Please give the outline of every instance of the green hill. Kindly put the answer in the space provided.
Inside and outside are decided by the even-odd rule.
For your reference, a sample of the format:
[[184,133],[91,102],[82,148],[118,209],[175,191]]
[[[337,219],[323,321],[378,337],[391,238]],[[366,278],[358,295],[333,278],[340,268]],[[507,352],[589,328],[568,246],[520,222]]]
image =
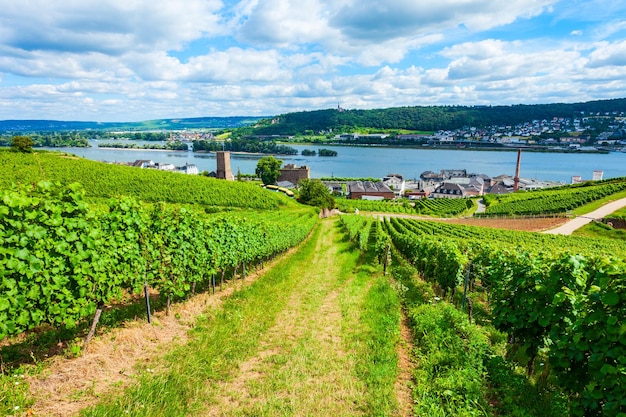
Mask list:
[[389,129],[402,129],[419,131],[450,130],[470,126],[480,127],[494,125],[513,125],[534,120],[551,119],[555,117],[579,117],[592,113],[609,114],[626,112],[626,99],[612,99],[569,104],[560,103],[550,104],[498,106],[422,106],[364,110],[342,110],[332,109],[290,113],[281,115],[261,123],[255,128],[244,129],[258,135],[291,135],[333,130],[334,132],[347,131],[356,128]]
[[276,209],[284,206],[297,204],[278,193],[272,193],[250,183],[225,181],[194,175],[189,175],[108,164],[80,158],[67,154],[51,152],[17,153],[4,150],[0,152],[0,188],[7,188],[14,184],[32,184],[45,180],[67,184],[78,182],[82,184],[88,197],[95,198],[115,197],[125,195],[149,202],[161,201],[170,203],[195,204],[210,206],[262,209]]

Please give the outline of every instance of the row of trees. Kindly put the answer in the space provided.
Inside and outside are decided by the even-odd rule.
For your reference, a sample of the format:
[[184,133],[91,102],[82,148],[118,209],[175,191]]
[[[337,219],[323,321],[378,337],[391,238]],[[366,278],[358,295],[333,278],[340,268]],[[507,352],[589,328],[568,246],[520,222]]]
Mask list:
[[10,137],[6,136],[0,137],[0,146],[9,146],[15,150],[29,152],[32,147],[88,147],[89,145],[87,138],[82,135],[77,133],[59,132],[52,132],[54,133],[42,134],[36,134],[28,136],[19,135]]

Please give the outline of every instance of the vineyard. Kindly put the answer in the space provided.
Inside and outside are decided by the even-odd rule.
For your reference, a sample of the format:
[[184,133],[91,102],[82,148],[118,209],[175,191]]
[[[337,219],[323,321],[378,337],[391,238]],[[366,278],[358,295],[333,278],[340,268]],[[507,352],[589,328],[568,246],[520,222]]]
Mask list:
[[[376,251],[384,258],[384,252],[390,243],[402,258],[420,271],[425,280],[436,285],[445,299],[454,299],[457,291],[463,292],[460,308],[471,313],[471,300],[477,301],[481,293],[487,297],[490,313],[486,321],[508,335],[509,349],[522,355],[529,376],[535,375],[536,363],[541,358],[541,376],[554,379],[561,390],[569,395],[571,415],[594,415],[613,416],[622,415],[626,407],[624,348],[626,344],[623,320],[626,303],[626,268],[623,245],[613,244],[608,241],[582,238],[556,238],[529,233],[486,229],[393,218],[381,225],[376,222],[376,238],[370,241]],[[362,220],[353,219],[344,221],[358,242],[360,233],[366,229]]]
[[590,183],[583,186],[561,187],[557,188],[501,195],[486,195],[484,199],[487,207],[485,215],[528,215],[562,213],[573,210],[584,205],[601,199],[607,196],[626,190],[626,180],[618,179],[597,183]]
[[405,201],[369,200],[336,199],[337,205],[340,211],[348,213],[353,213],[357,210],[362,211],[388,213],[415,214],[442,217],[451,217],[469,213],[474,206],[473,200],[469,199],[426,199],[416,200],[412,202]]
[[0,189],[7,188],[14,184],[36,184],[41,181],[52,181],[67,185],[80,181],[88,198],[106,198],[124,196],[131,196],[141,201],[174,203],[223,207],[227,208],[274,209],[282,207],[295,207],[291,200],[278,193],[270,193],[257,186],[243,182],[227,182],[201,176],[178,174],[149,169],[141,169],[117,165],[107,164],[52,152],[38,152],[29,154],[17,153],[0,150]]
[[[228,281],[242,282],[235,293],[191,320],[188,343],[174,348],[161,346],[163,357],[143,359],[126,385],[104,397],[84,391],[67,393],[64,402],[92,396],[82,415],[293,415],[295,409],[305,415],[622,416],[626,413],[626,248],[620,240],[540,234],[413,219],[349,215],[319,221],[317,211],[276,193],[249,184],[111,165],[53,153],[24,154],[0,152],[0,340],[5,345],[34,339],[44,328],[59,332],[47,337],[58,344],[63,330],[80,328],[88,341],[93,335],[117,347],[116,336],[95,332],[100,315],[155,299],[166,313],[173,302],[185,301],[198,292],[214,293]],[[541,210],[566,210],[626,190],[626,181],[618,181],[487,198],[489,209],[523,216],[526,205]],[[449,217],[472,213],[474,202],[468,199],[440,199],[409,202],[337,200],[341,211],[389,212]],[[8,350],[0,350],[0,414],[33,415],[27,408],[35,403],[19,376],[28,360],[15,364],[6,362]],[[260,278],[244,288],[247,276],[297,244]],[[33,368],[46,367],[30,352]],[[403,406],[398,389],[407,395]],[[402,324],[401,311],[406,312],[406,324]],[[412,360],[400,359],[403,350]],[[402,337],[403,325],[411,329]]]
[[170,300],[186,297],[196,285],[215,288],[216,279],[223,280],[225,271],[240,268],[244,275],[246,266],[257,264],[295,245],[308,235],[316,221],[315,212],[305,209],[282,214],[272,213],[249,219],[221,215],[207,216],[182,208],[172,208],[162,204],[144,205],[129,197],[112,200],[105,214],[92,210],[84,200],[84,191],[76,184],[64,187],[43,182],[34,187],[4,191],[1,196],[0,213],[0,265],[2,272],[0,303],[0,338],[20,333],[44,323],[71,328],[123,294],[140,294],[146,284]]

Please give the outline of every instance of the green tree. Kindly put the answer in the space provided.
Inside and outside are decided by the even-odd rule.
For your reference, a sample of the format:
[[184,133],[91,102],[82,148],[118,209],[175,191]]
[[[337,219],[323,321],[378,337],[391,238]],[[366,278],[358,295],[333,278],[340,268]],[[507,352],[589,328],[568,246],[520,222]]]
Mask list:
[[318,179],[304,179],[299,182],[299,196],[297,199],[300,203],[323,208],[331,209],[335,207],[335,201],[330,189],[324,185],[322,181]]
[[26,136],[14,136],[11,141],[11,146],[13,150],[26,153],[32,152],[32,148],[34,143],[30,137]]
[[273,156],[268,156],[260,159],[258,163],[255,171],[256,175],[260,178],[265,185],[275,184],[280,174],[280,168],[283,162],[282,160],[274,158]]

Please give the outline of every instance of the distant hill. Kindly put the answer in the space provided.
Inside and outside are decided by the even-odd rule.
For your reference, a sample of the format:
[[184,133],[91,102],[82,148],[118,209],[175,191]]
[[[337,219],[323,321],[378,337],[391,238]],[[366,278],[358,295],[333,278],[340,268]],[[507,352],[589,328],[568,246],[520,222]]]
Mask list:
[[108,130],[144,131],[145,130],[173,130],[209,128],[219,129],[224,128],[236,128],[250,125],[263,118],[261,117],[237,116],[235,117],[209,117],[165,119],[152,120],[139,122],[108,122],[104,123],[96,122],[72,121],[42,120],[6,120],[0,121],[0,131],[11,132],[30,132],[63,131]]
[[288,113],[273,117],[252,117],[248,116],[228,117],[212,117],[161,119],[138,122],[111,122],[107,123],[70,121],[40,120],[10,120],[0,121],[0,132],[24,132],[110,130],[138,131],[161,130],[244,128],[241,133],[260,135],[289,135],[313,133],[324,131],[349,131],[360,128],[379,129],[401,129],[419,131],[452,130],[469,126],[480,127],[495,125],[513,125],[534,120],[551,119],[555,117],[580,117],[592,114],[626,114],[626,98],[566,104],[562,103],[530,105],[491,106],[420,106],[365,110],[345,110],[331,109]]
[[312,133],[331,130],[335,132],[348,131],[357,128],[384,129],[402,129],[420,131],[451,130],[458,129],[468,126],[479,127],[495,125],[513,125],[534,120],[551,119],[555,117],[580,117],[592,114],[626,114],[626,98],[621,99],[603,100],[569,104],[558,103],[554,104],[497,106],[425,106],[364,110],[343,110],[333,109],[283,114],[272,119],[263,121],[257,128],[250,129],[252,134],[263,135],[290,135]]

